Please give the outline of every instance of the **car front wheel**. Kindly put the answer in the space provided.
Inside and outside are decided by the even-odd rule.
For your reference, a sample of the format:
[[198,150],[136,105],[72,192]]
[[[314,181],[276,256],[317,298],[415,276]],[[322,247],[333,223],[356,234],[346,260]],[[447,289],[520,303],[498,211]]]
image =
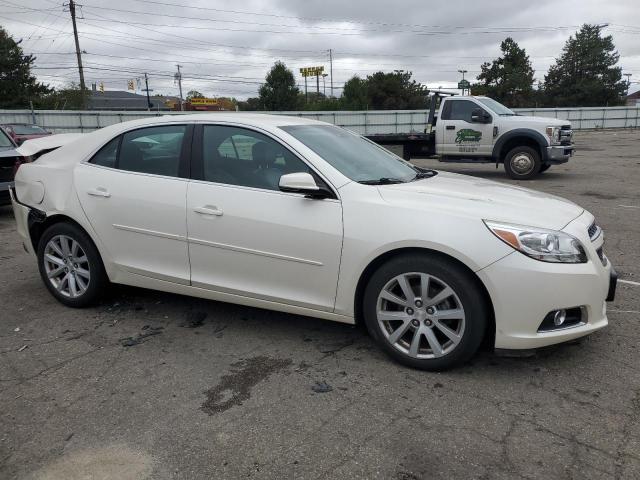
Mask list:
[[90,305],[96,302],[104,292],[108,282],[104,268],[98,252],[88,235],[78,227],[69,223],[57,223],[48,228],[43,234],[39,242],[37,254],[40,274],[47,288],[55,298],[65,305],[72,307],[82,307]]
[[427,370],[442,370],[459,365],[473,356],[481,344],[487,324],[487,307],[477,283],[466,270],[453,262],[442,258],[423,255],[408,255],[394,258],[376,271],[371,278],[365,290],[363,310],[366,325],[371,335],[389,355],[401,363],[416,368]]

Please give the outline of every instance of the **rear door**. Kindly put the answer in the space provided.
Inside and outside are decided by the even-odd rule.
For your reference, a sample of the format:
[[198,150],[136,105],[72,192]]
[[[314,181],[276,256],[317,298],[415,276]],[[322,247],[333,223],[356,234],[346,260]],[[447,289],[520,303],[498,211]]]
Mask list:
[[493,143],[493,123],[480,123],[472,121],[472,111],[480,110],[490,115],[488,111],[471,99],[461,98],[450,98],[445,101],[438,123],[440,135],[438,140],[442,140],[438,154],[452,156],[491,156]]
[[81,204],[91,224],[102,240],[111,257],[118,267],[131,273],[182,284],[189,284],[190,278],[185,212],[192,127],[184,124],[147,127],[127,132],[108,143],[87,163],[82,163],[75,169],[75,184]]

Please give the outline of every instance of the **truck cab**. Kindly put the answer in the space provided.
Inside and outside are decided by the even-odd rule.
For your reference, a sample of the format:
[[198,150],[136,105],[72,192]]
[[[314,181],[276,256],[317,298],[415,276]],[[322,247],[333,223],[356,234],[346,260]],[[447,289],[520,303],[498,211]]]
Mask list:
[[553,118],[521,116],[489,97],[475,96],[448,96],[441,99],[437,118],[433,113],[430,123],[435,131],[435,152],[443,162],[488,162],[503,163],[508,176],[515,179],[530,179],[543,172],[553,165],[567,162],[574,152],[571,124],[567,121]]

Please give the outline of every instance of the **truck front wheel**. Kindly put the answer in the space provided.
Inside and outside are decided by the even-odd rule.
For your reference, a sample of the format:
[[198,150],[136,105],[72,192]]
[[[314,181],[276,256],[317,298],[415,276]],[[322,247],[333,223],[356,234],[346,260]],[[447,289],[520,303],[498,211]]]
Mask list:
[[504,160],[504,166],[506,173],[509,178],[520,180],[527,180],[535,177],[540,172],[542,164],[539,153],[531,147],[523,146],[518,146],[508,152]]

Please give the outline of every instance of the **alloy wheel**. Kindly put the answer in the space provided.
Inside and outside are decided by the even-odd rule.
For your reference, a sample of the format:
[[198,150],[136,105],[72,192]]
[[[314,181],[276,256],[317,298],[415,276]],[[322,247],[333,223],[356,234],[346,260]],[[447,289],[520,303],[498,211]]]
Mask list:
[[43,261],[46,274],[49,281],[60,294],[66,297],[73,298],[77,298],[85,293],[89,285],[91,277],[89,261],[87,257],[86,253],[77,241],[70,237],[65,235],[58,235],[51,238],[45,247]]
[[412,272],[395,276],[383,288],[378,296],[376,308],[377,321],[387,341],[396,349],[412,358],[423,359],[442,357],[454,350],[463,337],[465,326],[465,313],[461,300],[453,289],[444,281],[432,275],[418,272]]

